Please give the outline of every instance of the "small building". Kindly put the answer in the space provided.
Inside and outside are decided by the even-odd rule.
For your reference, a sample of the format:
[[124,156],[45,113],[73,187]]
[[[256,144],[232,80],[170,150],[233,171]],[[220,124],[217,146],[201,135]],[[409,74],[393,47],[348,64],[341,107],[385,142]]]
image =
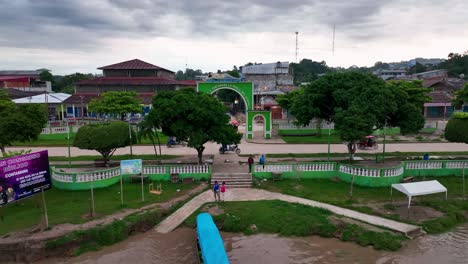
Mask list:
[[71,117],[94,116],[94,114],[88,112],[87,105],[92,99],[99,98],[101,94],[110,91],[133,91],[137,93],[137,98],[139,98],[143,106],[145,113],[149,112],[153,96],[159,92],[164,91],[172,91],[187,87],[195,87],[197,82],[193,80],[189,80],[181,81],[175,80],[175,72],[137,59],[131,60],[97,68],[103,71],[103,76],[75,83],[75,93],[64,102],[66,105],[66,117]]
[[52,92],[51,81],[44,81],[40,79],[40,71],[24,70],[2,70],[0,73],[0,88],[9,89],[14,89],[19,90],[25,92],[43,92]]
[[63,102],[71,96],[70,94],[60,93],[45,93],[37,95],[14,99],[13,102],[17,104],[42,104],[47,105],[48,111],[48,116],[49,120],[53,121],[58,120],[63,120],[64,114]]
[[[454,93],[464,87],[465,82],[463,79],[453,78],[448,78],[443,75],[434,77],[428,78],[423,79],[423,86],[425,87],[432,88],[432,92],[427,95],[431,97],[432,101],[424,104],[424,116],[427,118],[441,119],[450,117],[455,110],[451,103],[454,97]],[[462,109],[462,111],[468,111],[468,109]]]
[[398,79],[406,76],[406,70],[402,69],[398,69],[388,70],[379,69],[379,70],[373,72],[373,74],[384,80],[387,80]]
[[[240,67],[243,81],[252,82],[254,86],[254,100],[256,109],[263,109],[270,110],[272,106],[277,106],[275,99],[278,96],[299,88],[294,85],[294,79],[291,66],[289,68],[289,62],[275,62],[277,63],[255,64],[257,65],[244,66]],[[279,111],[277,108],[275,112]],[[274,116],[278,118],[278,115]]]

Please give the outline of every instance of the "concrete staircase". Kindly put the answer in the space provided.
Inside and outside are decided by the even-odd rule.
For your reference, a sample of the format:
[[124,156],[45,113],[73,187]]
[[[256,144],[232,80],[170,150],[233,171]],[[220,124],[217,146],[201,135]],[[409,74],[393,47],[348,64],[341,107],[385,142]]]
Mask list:
[[247,173],[213,173],[211,179],[211,184],[212,186],[216,180],[221,186],[222,182],[226,182],[226,187],[229,188],[248,188],[252,187],[252,178],[251,174]]

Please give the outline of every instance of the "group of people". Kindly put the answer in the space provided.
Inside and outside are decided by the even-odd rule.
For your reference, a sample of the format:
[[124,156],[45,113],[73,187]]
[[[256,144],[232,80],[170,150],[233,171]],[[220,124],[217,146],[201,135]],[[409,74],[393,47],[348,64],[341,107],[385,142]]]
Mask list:
[[[215,182],[212,189],[214,194],[215,202],[219,202],[223,201],[224,203],[224,198],[226,190],[226,186],[225,182],[222,182],[221,186],[218,182],[219,181],[215,181]],[[249,156],[248,161],[249,173],[253,172],[252,171],[252,167],[254,163],[254,161],[253,156]],[[262,167],[264,168],[266,160],[265,156],[262,153],[261,157],[260,155],[259,164],[264,166]]]
[[[249,156],[248,161],[249,173],[253,172],[252,171],[252,167],[254,163],[254,161],[253,156]],[[259,159],[259,164],[263,166],[263,168],[264,168],[266,161],[265,155],[263,154],[262,154]]]
[[218,181],[215,181],[214,186],[213,184],[213,189],[215,200],[215,202],[219,202],[223,201],[224,203],[224,198],[226,190],[226,186],[225,182],[222,182],[222,185],[219,185]]

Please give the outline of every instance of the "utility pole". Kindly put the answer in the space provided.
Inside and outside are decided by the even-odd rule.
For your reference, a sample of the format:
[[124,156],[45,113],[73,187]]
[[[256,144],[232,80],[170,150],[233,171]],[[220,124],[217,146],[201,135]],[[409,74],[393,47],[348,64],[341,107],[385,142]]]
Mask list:
[[332,48],[332,56],[334,56],[335,46],[335,24],[333,24],[333,33]]
[[296,41],[295,56],[295,62],[298,63],[298,36],[299,32],[297,30],[295,33],[296,37]]

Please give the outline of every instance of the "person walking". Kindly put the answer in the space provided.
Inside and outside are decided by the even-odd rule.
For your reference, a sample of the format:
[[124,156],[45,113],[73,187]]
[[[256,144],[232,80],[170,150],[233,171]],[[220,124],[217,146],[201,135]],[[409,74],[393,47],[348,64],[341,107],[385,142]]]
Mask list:
[[226,186],[225,182],[222,182],[222,184],[220,188],[221,196],[221,201],[224,202],[225,198]]
[[265,162],[266,162],[264,154],[262,154],[259,160],[259,164],[263,165],[263,168],[265,168]]
[[248,159],[249,173],[253,172],[252,171],[252,168],[254,161],[253,157],[251,156],[250,155]]
[[220,186],[218,182],[216,180],[213,186],[213,190],[214,194],[215,202],[219,202],[220,200]]

